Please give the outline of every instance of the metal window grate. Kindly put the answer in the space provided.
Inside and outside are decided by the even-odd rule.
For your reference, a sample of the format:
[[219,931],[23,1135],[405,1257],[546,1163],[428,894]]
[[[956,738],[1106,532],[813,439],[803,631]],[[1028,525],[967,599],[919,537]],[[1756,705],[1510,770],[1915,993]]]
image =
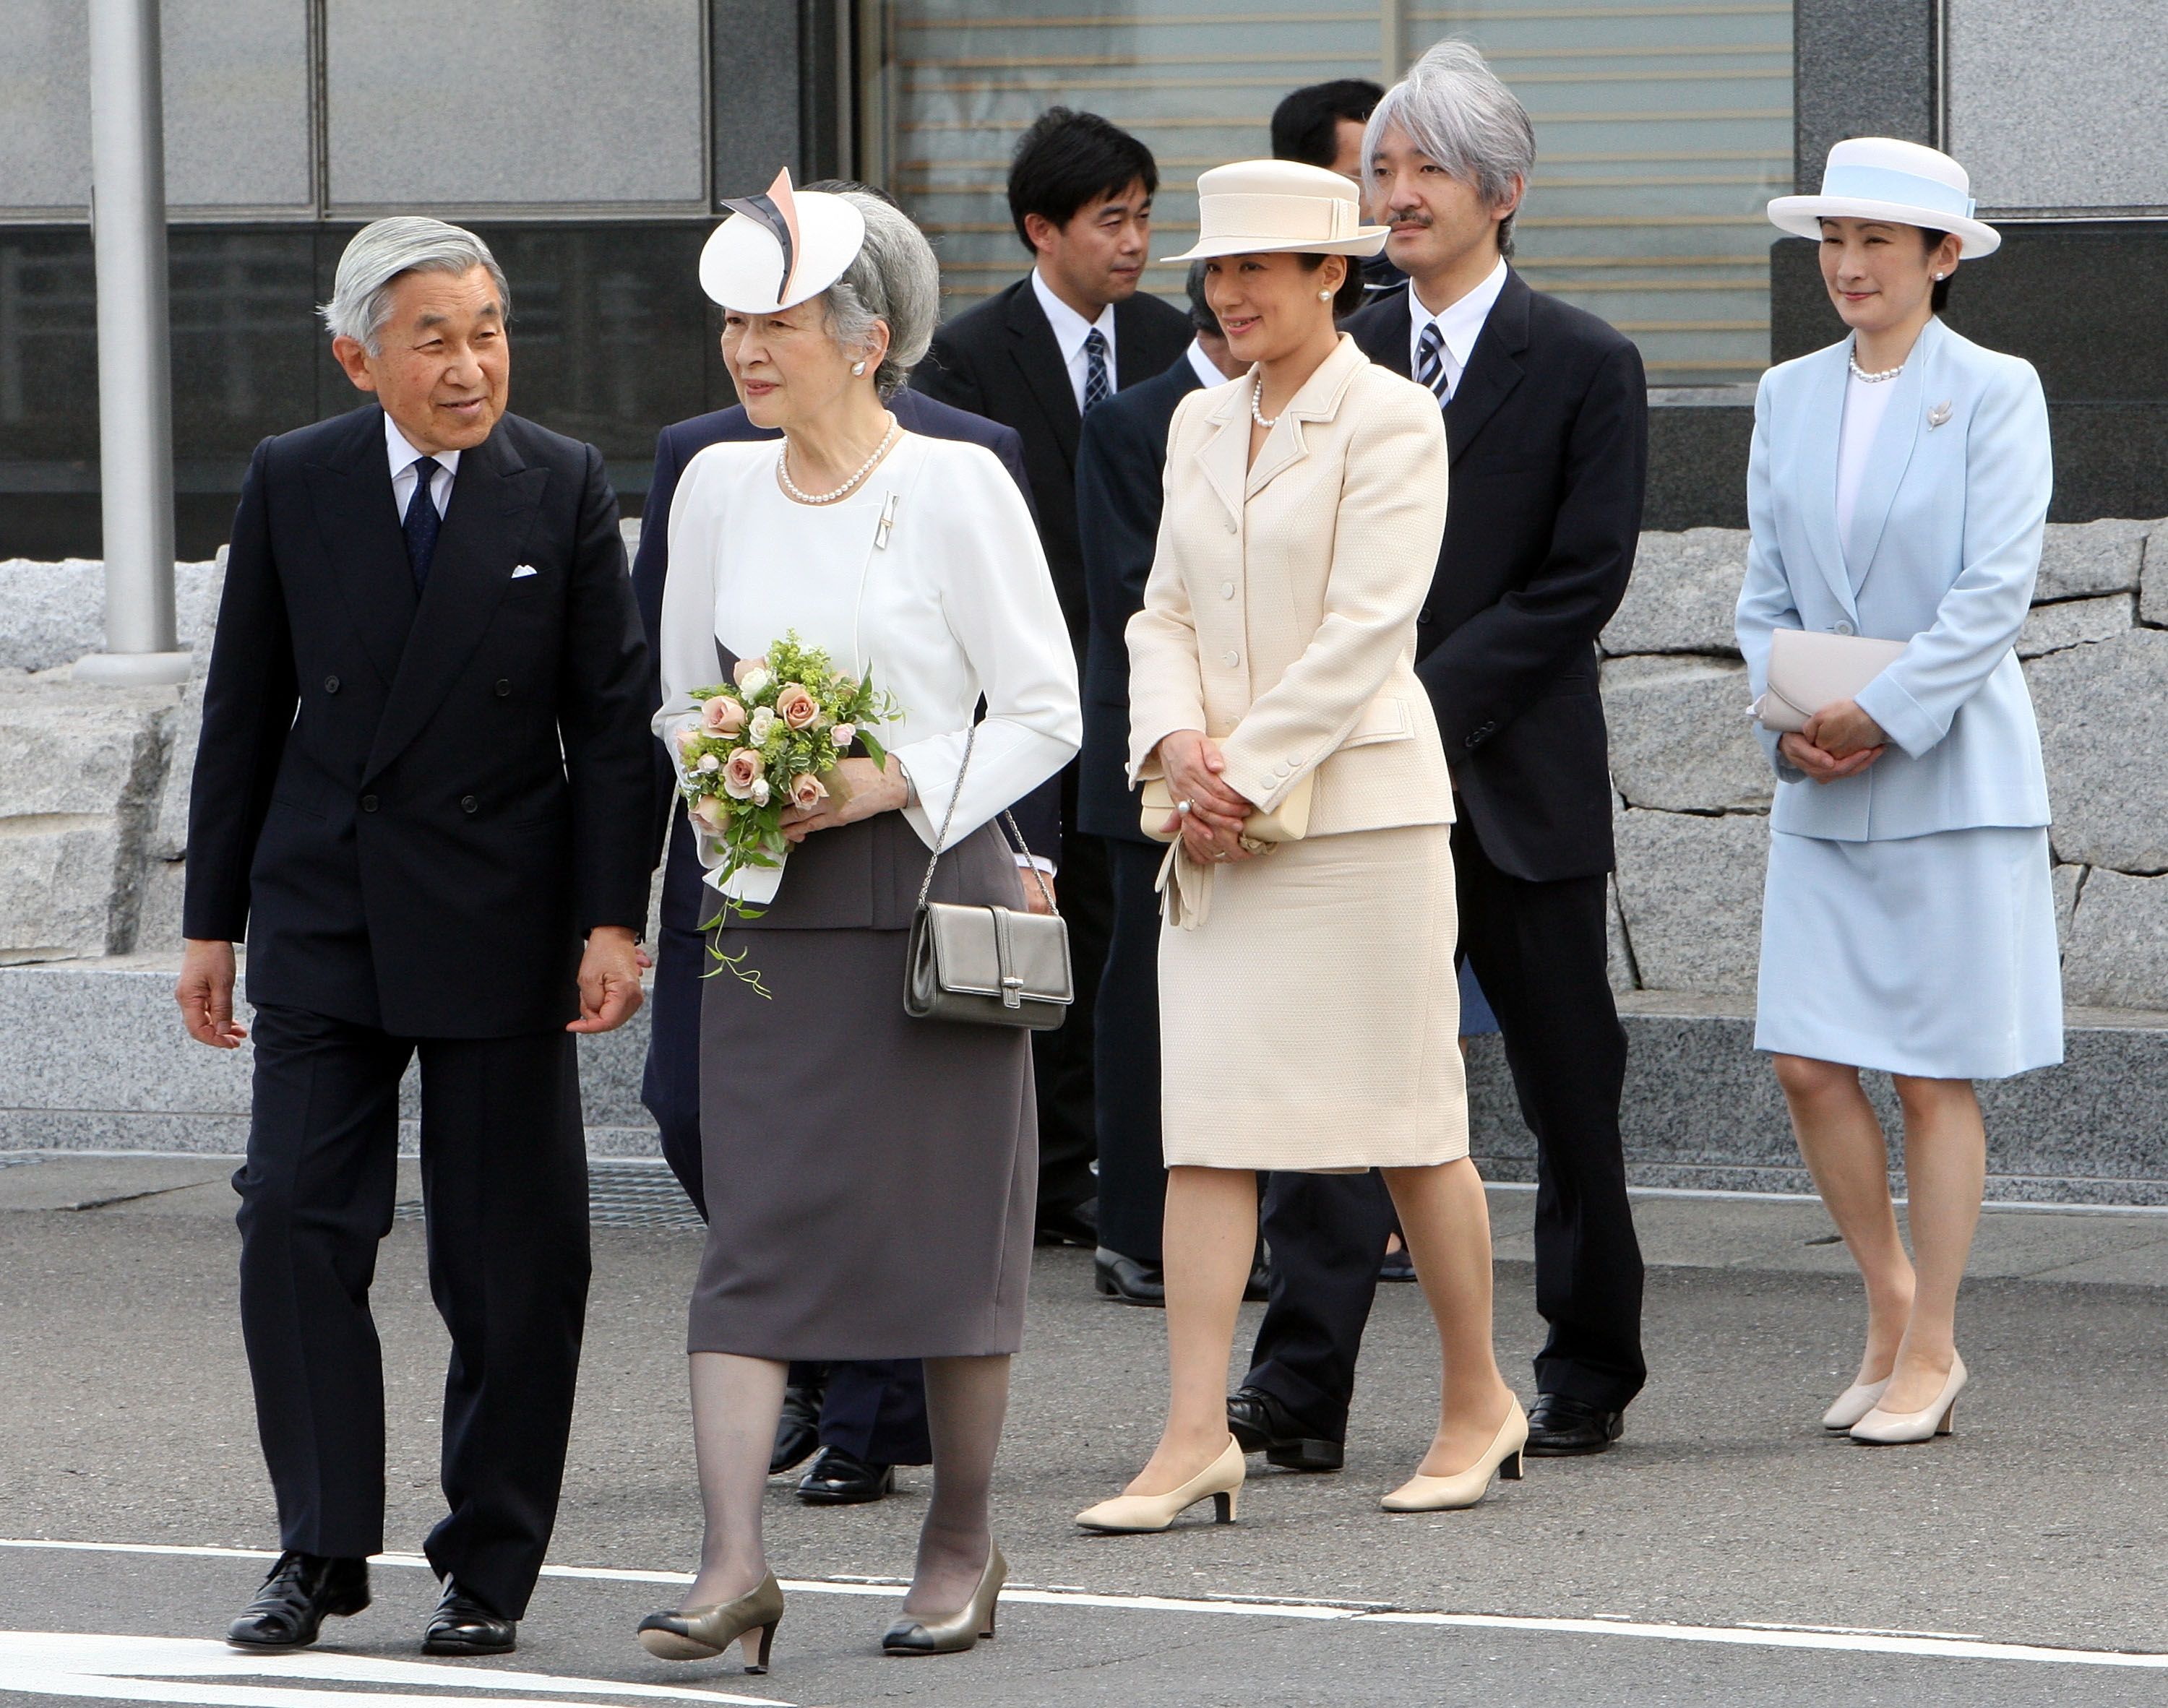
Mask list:
[[[672,1172],[659,1162],[625,1159],[589,1159],[590,1223],[594,1227],[701,1229],[704,1224]],[[402,1201],[395,1207],[395,1220],[412,1222],[422,1219],[422,1204],[418,1200]]]

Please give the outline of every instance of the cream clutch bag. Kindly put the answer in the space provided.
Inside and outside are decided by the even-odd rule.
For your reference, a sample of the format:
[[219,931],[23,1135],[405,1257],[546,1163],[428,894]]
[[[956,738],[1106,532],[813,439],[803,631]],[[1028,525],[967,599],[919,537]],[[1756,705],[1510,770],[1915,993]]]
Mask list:
[[[1254,812],[1245,822],[1244,835],[1257,841],[1272,844],[1301,841],[1306,835],[1314,791],[1315,772],[1300,777],[1272,813]],[[1170,833],[1162,828],[1177,808],[1170,787],[1164,779],[1152,779],[1143,782],[1140,823],[1142,832],[1156,842],[1168,843],[1177,840],[1178,833]]]
[[1772,632],[1766,692],[1755,703],[1751,713],[1762,727],[1781,733],[1800,733],[1814,714],[1837,702],[1854,698],[1905,651],[1907,642],[1782,628]]

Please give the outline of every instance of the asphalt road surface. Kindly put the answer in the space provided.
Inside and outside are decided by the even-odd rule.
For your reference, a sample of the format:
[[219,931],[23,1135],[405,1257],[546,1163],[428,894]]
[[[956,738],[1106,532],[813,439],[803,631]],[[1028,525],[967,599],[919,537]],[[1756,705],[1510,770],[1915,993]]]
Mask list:
[[[683,1302],[699,1244],[686,1228],[599,1228],[582,1392],[551,1567],[522,1628],[519,1653],[499,1662],[428,1663],[417,1648],[435,1584],[408,1553],[375,1566],[376,1605],[295,1658],[236,1657],[215,1640],[276,1547],[233,1311],[232,1199],[215,1160],[69,1158],[0,1168],[0,1705],[88,1700],[310,1708],[351,1695],[380,1704],[752,1700],[839,1708],[903,1698],[959,1708],[1308,1708],[1308,1705],[1839,1705],[2168,1704],[2168,1557],[2160,1379],[2168,1362],[2168,1216],[1990,1212],[1960,1326],[1974,1378],[1953,1438],[1922,1449],[1863,1450],[1822,1435],[1819,1412],[1850,1376],[1861,1313],[1843,1256],[1812,1202],[1643,1197],[1651,1381],[1618,1449],[1595,1460],[1541,1461],[1470,1513],[1395,1518],[1376,1507],[1425,1447],[1436,1374],[1430,1330],[1414,1288],[1384,1287],[1365,1352],[1347,1470],[1335,1477],[1254,1474],[1240,1523],[1132,1539],[1087,1536],[1069,1517],[1126,1479],[1154,1435],[1164,1352],[1160,1316],[1095,1300],[1084,1253],[1042,1251],[997,1494],[996,1529],[1013,1568],[998,1642],[964,1657],[903,1663],[879,1657],[929,1476],[906,1470],[897,1496],[870,1508],[807,1509],[778,1482],[769,1495],[771,1557],[789,1587],[772,1674],[652,1661],[630,1638],[642,1613],[674,1602],[699,1537],[681,1357]],[[391,1401],[391,1546],[415,1550],[438,1511],[433,1441],[446,1343],[426,1296],[418,1227],[402,1221],[385,1247],[376,1290]],[[1523,1391],[1536,1334],[1523,1192],[1496,1193],[1501,1355]]]

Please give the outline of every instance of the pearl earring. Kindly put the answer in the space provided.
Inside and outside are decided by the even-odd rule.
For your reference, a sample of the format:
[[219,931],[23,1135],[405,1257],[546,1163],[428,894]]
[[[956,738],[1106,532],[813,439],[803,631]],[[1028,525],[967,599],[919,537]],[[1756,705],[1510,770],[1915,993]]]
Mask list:
[[853,376],[862,376],[865,374],[867,365],[865,362],[862,360],[853,363],[851,371]]
[[1335,293],[1330,290],[1321,290],[1317,293],[1320,301],[1330,301]]

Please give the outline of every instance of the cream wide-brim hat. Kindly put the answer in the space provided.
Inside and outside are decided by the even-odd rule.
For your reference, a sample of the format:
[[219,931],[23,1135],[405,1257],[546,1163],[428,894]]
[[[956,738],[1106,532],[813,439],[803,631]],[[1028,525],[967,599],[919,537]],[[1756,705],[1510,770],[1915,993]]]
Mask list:
[[1384,249],[1389,228],[1363,224],[1359,196],[1354,183],[1338,173],[1299,162],[1266,159],[1240,162],[1209,169],[1197,179],[1200,231],[1198,241],[1186,252],[1161,258],[1169,263],[1241,254],[1287,252],[1369,257]]
[[1955,233],[1961,240],[1961,258],[1975,259],[1994,252],[2002,240],[1995,228],[1973,217],[1975,207],[1966,171],[1946,153],[1921,145],[1894,139],[1868,137],[1839,141],[1830,151],[1820,194],[1780,197],[1767,204],[1767,218],[1781,230],[1795,236],[1820,240],[1821,219],[1843,218],[1888,222]]
[[794,193],[785,167],[765,194],[724,202],[731,213],[708,238],[701,253],[698,274],[704,293],[725,309],[744,314],[777,314],[810,300],[832,286],[856,258],[864,241],[865,225],[861,211],[842,196],[818,192]]

